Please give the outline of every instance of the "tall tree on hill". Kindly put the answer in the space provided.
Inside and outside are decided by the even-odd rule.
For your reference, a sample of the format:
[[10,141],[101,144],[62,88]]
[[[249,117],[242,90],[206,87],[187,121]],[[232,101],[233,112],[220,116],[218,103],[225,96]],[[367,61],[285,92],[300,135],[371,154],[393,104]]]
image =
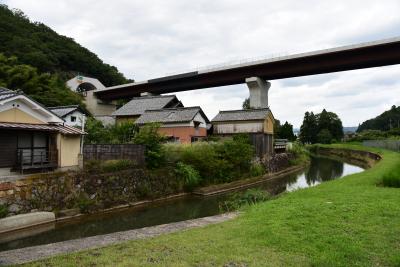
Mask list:
[[82,100],[82,96],[69,90],[65,85],[58,77],[57,75],[52,75],[47,73],[41,74],[38,73],[36,68],[28,65],[18,64],[18,59],[15,57],[7,57],[0,53],[0,86],[3,87],[14,90],[21,90],[26,94],[33,98],[33,99],[46,106],[54,106],[78,104],[84,107]]
[[394,104],[390,109],[384,112],[378,116],[372,119],[365,121],[361,124],[359,126],[356,132],[360,132],[366,130],[373,130],[388,131],[394,128],[400,128],[400,106],[396,107]]

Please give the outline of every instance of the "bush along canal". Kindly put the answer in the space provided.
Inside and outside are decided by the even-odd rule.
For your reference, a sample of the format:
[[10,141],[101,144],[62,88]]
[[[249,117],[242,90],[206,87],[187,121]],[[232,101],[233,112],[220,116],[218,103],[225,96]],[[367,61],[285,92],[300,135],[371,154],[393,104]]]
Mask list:
[[[14,238],[8,234],[4,236],[0,236],[0,251],[51,243],[91,236],[116,232],[197,218],[214,215],[220,213],[220,204],[231,196],[231,192],[207,197],[189,196],[157,203],[150,204],[144,207],[129,208],[112,212],[85,216],[63,222],[57,222],[52,225],[47,225],[40,228],[35,228],[28,230],[34,235],[23,238],[24,234],[16,233]],[[307,187],[314,186],[320,183],[340,178],[347,175],[361,172],[364,168],[335,159],[312,156],[310,164],[306,169],[294,174],[290,174],[274,179],[270,179],[256,186],[256,187],[267,191],[272,195]]]

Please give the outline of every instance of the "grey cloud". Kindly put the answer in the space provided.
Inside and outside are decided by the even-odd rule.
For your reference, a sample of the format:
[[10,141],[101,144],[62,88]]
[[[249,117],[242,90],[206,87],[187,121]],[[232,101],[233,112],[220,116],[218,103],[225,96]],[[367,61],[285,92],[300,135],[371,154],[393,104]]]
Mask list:
[[[327,1],[312,0],[308,1],[285,0],[275,1],[254,0],[250,1],[230,0],[215,1],[211,0],[186,1],[172,0],[168,1],[158,0],[139,1],[121,0],[110,1],[102,0],[60,0],[56,1],[46,0],[29,1],[23,0],[6,0],[7,5],[21,9],[34,20],[44,22],[61,34],[69,36],[96,53],[106,62],[115,65],[129,77],[138,80],[158,77],[169,73],[237,59],[310,51],[400,35],[400,2],[396,0],[376,1],[371,0]],[[282,120],[288,120],[298,127],[306,110],[320,111],[323,107],[338,111],[342,117],[345,125],[356,125],[361,121],[380,113],[390,104],[400,104],[399,92],[397,78],[400,74],[400,66],[395,66],[378,69],[355,71],[273,81],[270,93],[270,103],[276,117]],[[186,105],[201,105],[211,118],[218,110],[240,108],[243,100],[249,93],[244,85],[178,93]],[[380,97],[373,97],[375,91]]]

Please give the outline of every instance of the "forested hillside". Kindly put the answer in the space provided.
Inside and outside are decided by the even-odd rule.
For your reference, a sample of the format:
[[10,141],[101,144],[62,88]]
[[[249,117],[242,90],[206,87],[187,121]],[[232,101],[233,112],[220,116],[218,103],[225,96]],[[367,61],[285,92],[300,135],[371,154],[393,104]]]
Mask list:
[[396,107],[397,106],[393,105],[390,110],[384,112],[378,116],[372,119],[368,120],[364,122],[358,127],[357,132],[360,132],[364,130],[376,130],[387,131],[394,128],[400,128],[400,106]]
[[20,10],[11,10],[5,5],[0,5],[0,53],[3,53],[6,57],[17,56],[19,64],[26,64],[37,68],[39,73],[43,73],[48,72],[53,74],[57,73],[62,80],[66,80],[73,77],[78,73],[88,76],[95,77],[107,86],[122,84],[129,81],[115,67],[105,63],[96,55],[80,45],[71,38],[60,35],[42,23],[36,22],[31,22],[27,16]]
[[52,75],[48,73],[38,73],[37,69],[31,66],[23,64],[19,64],[16,57],[7,57],[0,53],[0,86],[14,90],[21,90],[26,94],[45,106],[56,106],[63,105],[78,104],[83,107],[81,95],[73,92],[65,86],[65,83],[55,74]]

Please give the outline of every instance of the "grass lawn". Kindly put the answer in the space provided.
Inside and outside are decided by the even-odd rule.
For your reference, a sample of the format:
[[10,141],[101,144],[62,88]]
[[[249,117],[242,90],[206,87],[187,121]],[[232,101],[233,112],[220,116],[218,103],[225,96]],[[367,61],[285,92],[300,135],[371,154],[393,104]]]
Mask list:
[[372,168],[364,172],[348,176],[342,179],[324,183],[318,186],[286,194],[277,199],[250,207],[236,219],[224,223],[162,236],[151,239],[129,242],[104,248],[60,256],[29,264],[33,266],[55,265],[60,266],[100,266],[104,265],[117,266],[400,266],[400,189],[377,186],[383,175],[400,163],[400,153],[351,145],[337,145],[335,146],[368,150],[380,153],[383,159]]

